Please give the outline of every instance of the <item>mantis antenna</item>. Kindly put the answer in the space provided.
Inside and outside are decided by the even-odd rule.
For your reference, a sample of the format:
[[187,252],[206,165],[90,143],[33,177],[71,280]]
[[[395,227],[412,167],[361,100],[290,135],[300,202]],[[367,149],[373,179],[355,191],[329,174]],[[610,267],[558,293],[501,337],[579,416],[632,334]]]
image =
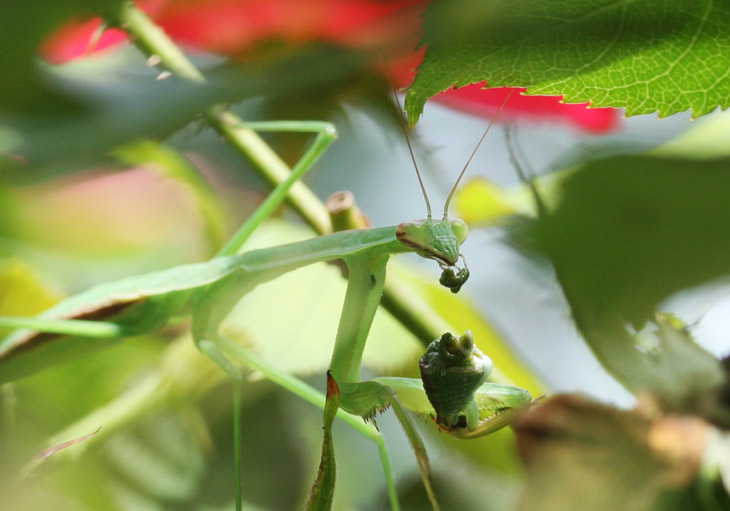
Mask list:
[[[430,202],[416,160],[408,132],[407,121],[402,114],[403,109],[397,95],[395,85],[389,65],[381,48],[381,55],[384,61],[387,74],[391,87],[391,91],[395,102],[398,108],[403,125],[403,132],[414,167],[426,206],[428,220],[432,219],[432,212]],[[495,121],[498,117],[513,93],[515,89],[511,89],[502,103],[495,113],[479,140],[457,178],[445,202],[443,220],[448,219],[448,209],[452,198],[461,180]]]
[[[448,219],[448,207],[458,185],[487,134],[511,96],[511,90],[496,112],[471,154],[453,186],[445,203],[443,220],[433,222],[431,207],[408,133],[407,121],[403,115],[403,110],[395,89],[395,84],[386,58],[382,50],[378,48],[384,62],[393,97],[398,108],[404,129],[403,131],[426,206],[427,216],[426,220],[407,221],[398,225],[395,233],[398,240],[405,245],[413,248],[420,256],[437,261],[443,271],[439,282],[454,293],[458,292],[469,277],[469,273],[464,256],[460,252],[459,247],[467,237],[468,225],[460,219]],[[464,268],[457,268],[458,260],[463,260]]]
[[445,202],[443,219],[446,220],[448,216],[448,209],[452,198],[461,180],[489,131],[510,98],[515,89],[511,89],[491,120],[469,157],[454,184]]
[[384,62],[392,94],[399,111],[399,116],[403,125],[403,132],[414,167],[426,206],[428,220],[432,219],[432,212],[430,203],[416,160],[408,132],[407,120],[403,114],[403,109],[396,92],[395,83],[386,57],[383,51],[379,48]]

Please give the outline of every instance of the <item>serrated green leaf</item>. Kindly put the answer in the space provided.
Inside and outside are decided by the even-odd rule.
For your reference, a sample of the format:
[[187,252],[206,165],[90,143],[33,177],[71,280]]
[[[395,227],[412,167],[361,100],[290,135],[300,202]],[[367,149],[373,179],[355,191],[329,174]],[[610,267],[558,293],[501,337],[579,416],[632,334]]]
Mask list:
[[628,116],[657,112],[661,117],[687,110],[698,116],[730,105],[730,81],[726,78],[730,60],[727,48],[730,43],[730,6],[725,2],[677,0],[652,0],[639,2],[623,0],[564,1],[496,0],[485,2],[466,0],[436,0],[426,13],[424,43],[429,45],[424,61],[406,99],[409,121],[415,125],[427,98],[451,87],[486,81],[490,87],[507,86],[528,87],[528,95],[563,95],[566,103],[590,102],[592,107],[624,107]]

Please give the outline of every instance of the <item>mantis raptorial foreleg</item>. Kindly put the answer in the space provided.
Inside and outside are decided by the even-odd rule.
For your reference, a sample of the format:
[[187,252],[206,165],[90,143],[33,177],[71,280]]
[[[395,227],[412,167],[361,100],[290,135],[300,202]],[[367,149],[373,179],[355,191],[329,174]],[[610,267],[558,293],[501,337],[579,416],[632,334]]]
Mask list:
[[[392,405],[416,453],[419,469],[430,499],[435,502],[428,477],[430,473],[426,451],[413,423],[406,413],[395,392],[391,387],[374,381],[339,384],[341,395],[338,417],[365,437],[374,441],[378,448],[387,486],[391,509],[397,511],[399,507],[392,466],[383,437],[374,425],[363,422],[360,418],[373,418],[377,411],[381,411]],[[245,347],[221,335],[216,335],[216,345],[232,359],[241,364],[257,371],[273,382],[314,405],[325,409],[325,396],[320,392],[291,374],[279,370]],[[418,380],[402,379],[417,385]]]

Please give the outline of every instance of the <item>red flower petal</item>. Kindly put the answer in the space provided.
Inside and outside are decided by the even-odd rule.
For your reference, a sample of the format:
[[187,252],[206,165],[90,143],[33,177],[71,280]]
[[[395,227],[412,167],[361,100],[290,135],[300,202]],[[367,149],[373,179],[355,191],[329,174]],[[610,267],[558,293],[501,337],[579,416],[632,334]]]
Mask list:
[[126,34],[122,31],[115,29],[105,30],[97,40],[93,42],[102,25],[102,21],[99,17],[88,21],[73,20],[54,33],[42,46],[40,51],[43,58],[52,64],[60,64],[116,45],[127,40]]
[[[514,120],[529,118],[549,121],[559,120],[568,123],[585,131],[598,134],[607,133],[619,127],[621,110],[610,108],[588,108],[589,103],[568,104],[562,103],[562,96],[526,96],[521,94],[526,88],[516,88],[500,115],[501,119]],[[507,88],[484,89],[484,81],[480,84],[474,84],[456,89],[452,89],[435,96],[435,100],[451,108],[483,117],[491,117],[502,104],[511,89]]]
[[[143,0],[138,3],[176,41],[194,48],[228,54],[240,54],[268,39],[297,44],[318,40],[325,40],[362,48],[383,48],[386,53],[396,84],[410,83],[413,73],[421,59],[422,51],[416,51],[421,16],[427,3],[423,0],[379,1],[371,0],[216,0]],[[514,119],[527,117],[563,121],[588,132],[605,133],[619,126],[618,110],[604,108],[588,109],[585,104],[560,104],[560,97],[513,95],[502,113],[502,118]],[[54,34],[42,48],[41,53],[50,63],[61,63],[101,49],[108,48],[126,40],[124,32],[113,30],[104,32],[100,39],[93,43],[94,35],[101,25],[99,19],[87,22],[73,21]],[[480,116],[491,117],[505,98],[505,89],[483,89],[477,84],[441,93],[434,99],[448,106]]]
[[[156,21],[176,40],[200,49],[230,54],[243,52],[262,40],[271,39],[297,43],[315,40],[327,40],[353,45],[361,45],[363,38],[372,38],[373,32],[382,34],[385,22],[391,16],[411,6],[419,7],[407,16],[412,20],[411,27],[389,27],[391,32],[396,28],[400,29],[400,37],[405,32],[417,33],[420,13],[425,5],[424,0],[404,0],[397,2],[380,2],[369,0],[309,0],[305,2],[298,0],[187,0],[167,3],[155,16]],[[377,38],[371,44],[379,43]]]

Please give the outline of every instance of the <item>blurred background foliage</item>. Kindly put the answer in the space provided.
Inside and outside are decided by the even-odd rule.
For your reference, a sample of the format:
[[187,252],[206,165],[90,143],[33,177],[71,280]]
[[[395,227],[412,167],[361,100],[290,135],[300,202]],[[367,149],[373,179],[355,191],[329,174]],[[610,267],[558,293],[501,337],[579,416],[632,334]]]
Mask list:
[[[604,123],[613,133],[597,139],[557,123],[552,112],[550,125],[521,125],[516,135],[525,152],[520,163],[540,176],[537,187],[548,214],[537,219],[530,189],[517,179],[500,134],[495,130],[471,168],[489,177],[463,189],[456,204],[476,227],[465,253],[475,278],[458,298],[435,287],[435,270],[405,256],[388,268],[458,330],[473,329],[479,346],[493,358],[500,377],[534,393],[586,391],[592,398],[565,396],[545,400],[517,425],[519,452],[511,429],[474,441],[455,441],[423,423],[437,493],[445,509],[728,509],[727,397],[722,366],[691,339],[709,304],[720,310],[727,290],[727,143],[730,121],[724,113],[690,127],[686,117]],[[375,225],[389,225],[424,214],[386,79],[372,70],[362,51],[374,43],[385,47],[390,62],[408,62],[425,2],[354,2],[342,10],[361,20],[384,20],[372,33],[353,25],[327,31],[328,19],[305,29],[292,3],[270,2],[294,13],[248,47],[231,36],[227,47],[191,39],[180,13],[217,13],[215,29],[256,16],[257,2],[214,2],[196,12],[196,2],[141,2],[165,28],[196,50],[190,53],[209,81],[203,86],[160,75],[135,48],[122,44],[55,66],[50,44],[67,26],[120,4],[73,0],[57,5],[11,3],[1,8],[0,161],[0,315],[30,315],[95,283],[209,258],[268,191],[252,168],[199,118],[211,104],[226,103],[244,119],[328,119],[337,125],[340,137],[307,180],[321,198],[341,188],[351,189]],[[231,509],[234,496],[230,390],[215,367],[196,353],[182,323],[0,388],[0,509],[201,509]],[[322,265],[287,275],[244,298],[225,325],[228,334],[322,389],[345,285],[336,268]],[[321,442],[321,412],[253,374],[244,391],[244,493],[249,510],[272,510],[300,508],[314,478]],[[486,123],[433,108],[412,136],[435,204],[439,204]],[[344,425],[335,424],[338,471],[336,509],[384,509],[388,506],[376,449]],[[385,311],[380,311],[365,354],[369,374],[416,376],[422,345]],[[396,422],[387,414],[377,420],[393,456],[404,510],[428,508],[411,452]],[[266,247],[313,235],[284,207],[279,218],[258,231],[248,247]],[[95,436],[56,453],[28,478],[20,479],[21,468],[46,447],[95,432]],[[279,134],[265,137],[285,160],[294,163],[308,141],[307,136]],[[727,355],[726,320],[715,344],[704,343],[717,355]],[[428,13],[431,31],[442,1]],[[397,82],[410,64],[393,66]],[[593,355],[576,338],[571,318]],[[437,151],[453,144],[451,156]],[[622,391],[606,371],[632,393]],[[124,395],[133,405],[119,406]]]

